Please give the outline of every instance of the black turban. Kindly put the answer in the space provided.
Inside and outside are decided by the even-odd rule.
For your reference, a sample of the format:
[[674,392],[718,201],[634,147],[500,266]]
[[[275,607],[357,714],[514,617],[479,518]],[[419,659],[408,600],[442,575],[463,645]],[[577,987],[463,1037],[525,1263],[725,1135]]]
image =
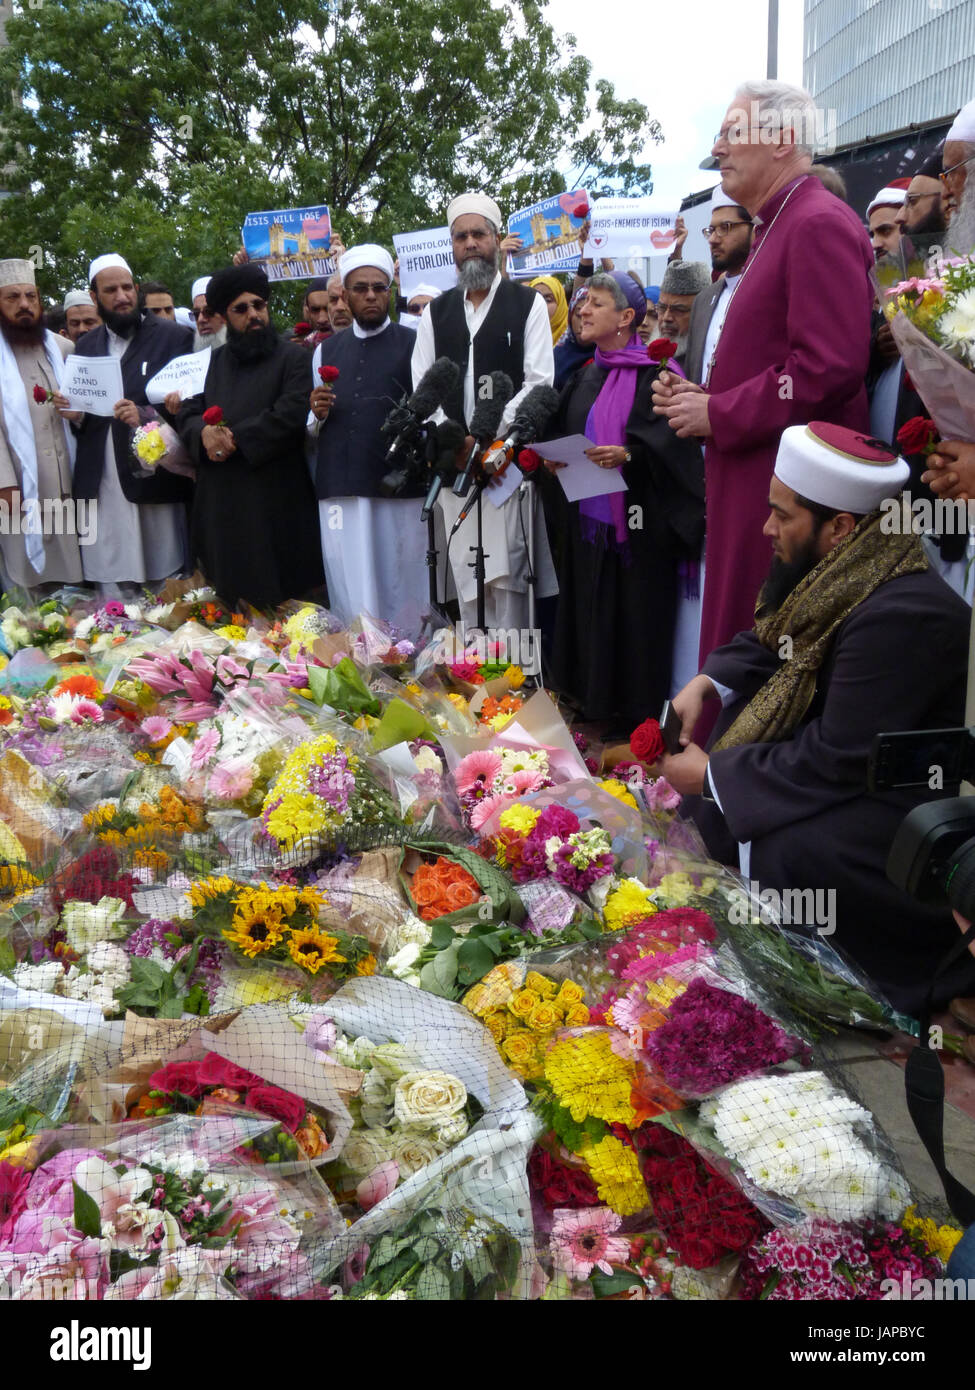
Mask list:
[[217,272],[212,277],[206,290],[207,306],[210,312],[225,315],[228,306],[242,294],[251,293],[265,300],[269,298],[269,281],[263,268],[259,264],[249,262],[238,266],[231,266]]

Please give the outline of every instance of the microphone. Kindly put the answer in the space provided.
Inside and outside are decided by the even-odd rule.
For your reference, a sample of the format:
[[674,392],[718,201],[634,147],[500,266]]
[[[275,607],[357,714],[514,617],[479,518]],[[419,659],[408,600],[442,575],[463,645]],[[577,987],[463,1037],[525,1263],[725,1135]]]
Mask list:
[[506,438],[494,446],[482,463],[487,472],[497,471],[500,465],[513,457],[516,450],[535,442],[558,407],[560,396],[552,386],[536,385],[526,395],[519,406]]
[[474,443],[465,464],[464,471],[457,477],[452,490],[457,497],[465,496],[469,488],[477,456],[496,435],[505,407],[514,393],[514,386],[507,374],[497,371],[490,373],[491,389],[487,396],[476,403],[471,419],[469,433],[474,437]]
[[460,373],[456,364],[448,357],[440,357],[432,364],[409,397],[404,396],[398,405],[390,411],[381,429],[383,436],[393,435],[393,440],[386,454],[387,462],[403,449],[417,443],[421,435],[423,422],[439,408],[459,383]]
[[466,428],[457,422],[449,419],[440,423],[436,430],[435,436],[431,434],[429,443],[435,444],[436,452],[435,458],[431,460],[435,472],[430,484],[421,513],[421,520],[427,520],[443,486],[445,472],[449,472],[466,437]]

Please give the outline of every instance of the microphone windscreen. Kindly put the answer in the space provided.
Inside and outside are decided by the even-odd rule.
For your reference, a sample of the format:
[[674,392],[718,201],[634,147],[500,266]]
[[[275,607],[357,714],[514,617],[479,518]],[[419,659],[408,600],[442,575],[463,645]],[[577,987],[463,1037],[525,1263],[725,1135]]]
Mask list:
[[504,372],[496,371],[490,374],[490,388],[484,398],[478,400],[471,417],[470,433],[478,442],[489,443],[496,437],[505,408],[515,392],[510,378]]
[[446,397],[456,388],[460,378],[460,373],[456,364],[448,357],[441,357],[434,362],[423,376],[408,401],[408,407],[420,420],[424,420],[442,406]]

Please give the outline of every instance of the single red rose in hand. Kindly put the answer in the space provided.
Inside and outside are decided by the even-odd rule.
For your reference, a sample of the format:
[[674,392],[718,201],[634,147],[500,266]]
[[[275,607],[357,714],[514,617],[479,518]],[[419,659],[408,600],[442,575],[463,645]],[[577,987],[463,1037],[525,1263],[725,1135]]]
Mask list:
[[522,471],[526,473],[531,473],[538,469],[542,462],[541,456],[533,449],[527,448],[521,450],[518,455],[518,464]]
[[328,384],[338,379],[340,372],[338,368],[331,364],[326,364],[319,367],[318,372],[323,383]]
[[33,397],[35,402],[39,404],[45,404],[51,397],[51,393],[38,384],[33,387]]
[[897,443],[902,451],[907,454],[914,454],[924,452],[938,441],[938,430],[932,420],[923,416],[914,416],[906,422],[897,433]]
[[300,321],[294,325],[293,332],[295,337],[303,337],[308,335],[312,330],[311,326],[308,322]]
[[203,412],[202,419],[204,425],[217,427],[225,424],[221,406],[211,406]]
[[659,338],[650,342],[646,347],[647,356],[653,361],[662,362],[675,355],[678,350],[678,345],[675,341],[664,338]]
[[641,761],[653,764],[665,753],[665,746],[658,720],[652,718],[646,720],[631,733],[630,740],[630,748],[636,758]]
[[571,211],[574,218],[581,219],[585,219],[589,214],[589,207],[585,202],[581,202]]

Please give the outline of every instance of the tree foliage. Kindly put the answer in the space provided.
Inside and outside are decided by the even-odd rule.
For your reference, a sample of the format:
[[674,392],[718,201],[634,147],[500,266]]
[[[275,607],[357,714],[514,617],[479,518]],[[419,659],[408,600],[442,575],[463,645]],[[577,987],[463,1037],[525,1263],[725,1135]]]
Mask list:
[[618,192],[646,185],[651,171],[639,154],[661,132],[640,102],[617,100],[610,82],[598,81],[595,111],[589,108],[590,63],[547,23],[539,0],[487,5],[478,0],[46,0],[7,20],[8,47],[0,52],[0,158],[10,196],[0,201],[0,228],[5,255],[44,255],[38,281],[50,293],[84,282],[89,257],[111,248],[125,253],[138,277],[164,278],[184,302],[191,278],[228,262],[247,211],[327,202],[347,243],[364,234],[387,242],[393,232],[441,224],[449,198],[470,187],[488,189],[506,209],[561,191],[581,175],[591,189],[611,179]]

